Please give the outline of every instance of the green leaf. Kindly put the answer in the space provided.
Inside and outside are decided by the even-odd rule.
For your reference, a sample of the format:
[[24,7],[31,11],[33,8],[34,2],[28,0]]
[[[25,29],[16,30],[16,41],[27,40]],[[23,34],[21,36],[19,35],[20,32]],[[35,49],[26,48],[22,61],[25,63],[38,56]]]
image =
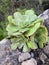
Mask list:
[[28,41],[27,45],[28,45],[29,48],[33,49],[37,49],[37,44],[36,46],[35,42]]
[[29,23],[31,24],[26,27],[28,27],[32,26],[39,22],[42,24],[43,20],[43,18],[41,17],[39,18],[35,21],[31,23]]
[[9,25],[10,24],[16,25],[15,24],[14,20],[12,16],[8,16]]
[[33,10],[28,10],[25,12],[26,18],[25,22],[26,21],[27,22],[31,22],[36,20],[37,18],[37,17],[34,12]]
[[29,50],[29,49],[26,44],[24,44],[23,51],[24,52],[28,52]]
[[44,44],[39,42],[39,44],[38,42],[39,48],[43,48],[44,46]]
[[15,32],[10,34],[13,36],[17,36],[23,34],[19,32]]
[[40,26],[40,22],[36,23],[33,27],[32,25],[27,32],[25,34],[27,37],[33,35],[37,30]]
[[21,50],[24,45],[24,43],[19,43],[21,44],[18,46],[19,50],[20,48]]
[[11,49],[14,50],[18,47],[20,46],[20,40],[22,40],[21,37],[13,37],[11,40],[12,44],[11,45]]
[[45,43],[47,42],[48,31],[47,30],[45,26],[40,26],[40,27],[36,32],[35,37],[36,41],[39,45],[40,48],[43,48]]
[[23,28],[25,29],[20,29],[19,32],[23,33],[27,31],[29,28]]
[[15,25],[17,25],[21,27],[25,27],[26,26],[30,23],[37,19],[37,16],[35,15],[33,10],[29,10],[25,11],[25,14],[23,14],[19,13],[21,12],[16,12],[14,13],[14,17]]
[[6,29],[7,31],[12,32],[12,33],[17,31],[18,29],[18,27],[11,24],[9,24]]
[[15,12],[14,15],[15,25],[20,25],[20,22],[22,22],[23,18],[22,14],[19,12]]
[[16,50],[17,46],[16,44],[11,44],[11,48],[12,50]]
[[11,22],[13,18],[12,16],[8,16],[8,21]]

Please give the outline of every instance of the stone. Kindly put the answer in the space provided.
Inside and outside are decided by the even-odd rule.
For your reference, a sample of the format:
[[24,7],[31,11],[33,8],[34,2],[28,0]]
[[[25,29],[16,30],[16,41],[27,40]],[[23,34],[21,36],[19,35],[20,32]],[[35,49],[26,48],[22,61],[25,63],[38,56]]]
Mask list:
[[45,54],[49,56],[49,44],[46,46],[45,46],[43,50]]
[[1,57],[7,53],[9,53],[11,46],[10,47],[11,41],[8,39],[2,39],[4,40],[0,41],[0,57]]
[[32,59],[34,57],[34,53],[32,52],[30,54]]
[[14,52],[13,50],[12,53],[13,54],[9,55],[8,54],[1,58],[0,59],[0,65],[20,65],[20,63],[18,61],[18,55],[21,53],[17,50]]
[[[18,61],[18,57],[17,53],[12,52],[15,54],[10,55],[6,55],[5,58],[0,58],[0,64],[3,65],[19,65]],[[19,53],[19,52],[18,51],[18,53]]]
[[45,10],[43,13],[44,15],[48,15],[49,13],[49,9]]
[[33,58],[30,58],[32,59],[25,61],[20,64],[22,65],[37,65],[37,61]]
[[40,59],[37,61],[37,65],[43,65],[43,63]]
[[11,41],[8,39],[4,39],[0,41],[1,46],[2,44],[7,45],[11,44]]
[[44,61],[48,58],[47,57],[43,52],[40,56],[40,60],[44,63],[46,62]]
[[18,58],[18,61],[21,62],[30,58],[31,58],[31,55],[27,52],[25,53],[21,53]]

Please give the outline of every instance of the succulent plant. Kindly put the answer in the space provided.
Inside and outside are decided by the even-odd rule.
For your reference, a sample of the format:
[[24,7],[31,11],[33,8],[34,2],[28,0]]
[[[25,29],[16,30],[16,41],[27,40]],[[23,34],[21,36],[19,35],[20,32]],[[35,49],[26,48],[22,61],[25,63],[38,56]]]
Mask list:
[[[38,46],[37,46],[37,44],[36,44],[37,42],[36,41],[38,41],[38,43],[40,48],[43,48],[42,44],[43,45],[43,43],[46,43],[47,35],[48,35],[46,27],[42,25],[42,21],[44,20],[42,18],[38,18],[37,15],[34,12],[33,10],[27,10],[24,12],[24,14],[22,14],[21,12],[15,12],[13,16],[8,16],[8,21],[9,21],[9,23],[6,29],[8,31],[8,35],[10,38],[12,43],[11,45],[12,50],[15,50],[17,47],[20,49],[23,47],[23,52],[29,51],[30,49],[37,49]],[[41,25],[42,25],[42,26]],[[41,38],[42,38],[42,39]]]

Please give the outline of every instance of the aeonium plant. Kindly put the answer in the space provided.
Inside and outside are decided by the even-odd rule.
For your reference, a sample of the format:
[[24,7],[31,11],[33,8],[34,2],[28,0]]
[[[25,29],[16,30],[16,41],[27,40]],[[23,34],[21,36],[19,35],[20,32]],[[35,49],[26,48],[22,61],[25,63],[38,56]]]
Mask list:
[[[37,49],[39,44],[39,48],[43,48],[46,42],[47,42],[47,39],[48,33],[46,28],[43,24],[42,26],[43,19],[42,18],[38,18],[34,11],[32,10],[26,10],[23,15],[21,12],[15,12],[13,16],[8,16],[8,19],[9,23],[6,29],[8,33],[8,37],[9,36],[12,43],[11,45],[11,49],[14,50],[18,47],[19,49],[23,48],[23,52],[29,51],[31,49]],[[38,42],[38,46],[37,44]]]

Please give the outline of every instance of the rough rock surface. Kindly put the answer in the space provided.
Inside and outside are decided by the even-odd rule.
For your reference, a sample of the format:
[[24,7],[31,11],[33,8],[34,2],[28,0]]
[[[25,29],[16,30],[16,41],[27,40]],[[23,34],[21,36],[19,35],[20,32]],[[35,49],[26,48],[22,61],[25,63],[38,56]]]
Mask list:
[[9,52],[11,47],[10,48],[11,41],[8,39],[2,39],[4,40],[0,41],[0,57],[4,56],[5,54]]
[[0,65],[20,65],[18,61],[18,57],[21,52],[20,53],[17,49],[16,52],[11,51],[11,52],[8,53],[10,54],[6,53],[8,54],[3,57],[3,55],[0,59]]
[[49,56],[49,45],[45,46],[43,50],[45,54]]
[[31,55],[27,52],[25,53],[21,53],[21,55],[19,55],[18,60],[20,62],[21,62],[30,58],[31,58]]
[[47,58],[47,56],[43,53],[41,53],[40,58],[40,59],[44,64],[45,62],[45,61]]
[[2,39],[4,40],[0,41],[0,65],[19,65],[18,61],[18,57],[21,52],[17,51],[19,50],[13,51],[11,49],[11,45],[10,47],[11,41],[8,39]]
[[37,65],[37,61],[35,59],[31,58],[32,59],[22,62],[22,64],[20,65]]

